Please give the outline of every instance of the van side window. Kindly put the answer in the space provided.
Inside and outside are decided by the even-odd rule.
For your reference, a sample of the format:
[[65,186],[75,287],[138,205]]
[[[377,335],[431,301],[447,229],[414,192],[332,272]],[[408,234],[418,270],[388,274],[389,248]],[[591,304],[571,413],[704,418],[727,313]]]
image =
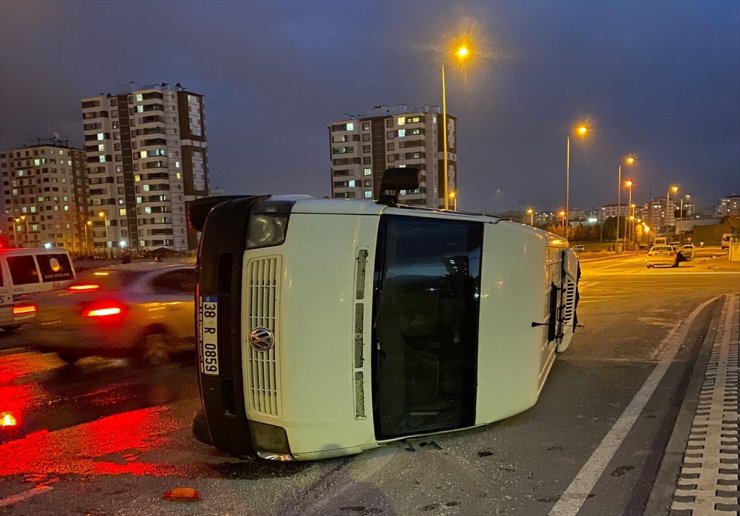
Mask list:
[[41,272],[43,282],[54,281],[70,280],[74,279],[72,268],[68,255],[64,254],[40,254],[36,256]]
[[39,283],[39,277],[34,258],[31,254],[26,256],[8,256],[7,261],[10,271],[12,282],[16,285]]
[[2,268],[0,265],[0,287],[4,286],[4,280],[3,275]]

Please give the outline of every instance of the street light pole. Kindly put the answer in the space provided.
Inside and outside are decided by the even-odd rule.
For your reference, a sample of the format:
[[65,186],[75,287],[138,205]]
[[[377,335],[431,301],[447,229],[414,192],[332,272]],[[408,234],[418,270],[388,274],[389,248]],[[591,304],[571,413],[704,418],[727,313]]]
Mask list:
[[[621,178],[622,172],[622,163],[620,162],[618,169],[618,191],[617,202],[616,237],[615,241],[617,248],[617,252],[619,252],[620,234],[620,220],[619,220],[621,208],[621,194],[622,182]],[[634,164],[635,160],[634,156],[627,156],[622,160],[625,164],[630,166]],[[626,231],[626,225],[625,227],[625,233]]]
[[[564,235],[567,240],[568,234],[567,230],[569,219],[569,207],[570,163],[570,132],[566,137],[566,178],[565,201],[565,212],[564,221],[565,233]],[[588,127],[582,122],[576,129],[576,135],[583,137],[588,133]]]
[[104,227],[105,231],[105,253],[107,257],[108,255],[108,239],[109,237],[108,232],[107,219],[107,215],[104,211],[100,211],[98,214],[99,217],[103,218]]
[[533,219],[534,211],[532,208],[528,208],[527,211],[527,212],[530,216],[530,226],[534,227]]
[[21,215],[20,219],[25,222],[26,236],[26,247],[30,247],[30,237],[29,224],[28,217],[25,215]]
[[442,97],[442,117],[443,149],[443,185],[444,207],[445,211],[449,209],[449,205],[448,190],[449,186],[448,169],[448,148],[447,125],[446,89],[445,71],[444,62],[441,67]]
[[669,226],[668,221],[668,214],[670,213],[675,225],[675,217],[672,210],[670,210],[670,195],[671,189],[674,194],[678,192],[679,188],[673,185],[668,188],[666,198],[666,210],[665,223],[666,227]]
[[[569,216],[569,194],[570,172],[570,133],[566,137],[566,182],[565,209],[564,224],[564,228],[567,227],[568,220]],[[567,230],[563,230],[566,231],[564,235],[567,240]]]
[[18,247],[17,225],[18,220],[19,219],[14,217],[13,220],[13,225],[14,243],[14,247]]
[[619,216],[620,218],[621,198],[621,182],[622,164],[620,163],[618,167],[618,190],[617,203],[616,226],[616,236],[615,240],[617,248],[617,252],[619,252],[620,240],[620,223]]
[[[449,209],[449,184],[448,141],[447,128],[448,124],[447,115],[446,84],[444,59],[441,66],[442,100],[442,122],[443,126],[442,130],[443,140],[443,166],[444,182],[443,186],[444,206],[445,211]],[[454,56],[461,63],[470,57],[471,52],[468,43],[463,43],[454,50]]]
[[[627,186],[629,190],[628,213],[628,217],[631,210],[632,202],[632,188],[633,182],[628,178],[625,182],[625,186]],[[626,246],[628,239],[627,235],[628,231],[628,224],[627,217],[625,217],[625,221],[624,242],[623,249],[626,249]]]

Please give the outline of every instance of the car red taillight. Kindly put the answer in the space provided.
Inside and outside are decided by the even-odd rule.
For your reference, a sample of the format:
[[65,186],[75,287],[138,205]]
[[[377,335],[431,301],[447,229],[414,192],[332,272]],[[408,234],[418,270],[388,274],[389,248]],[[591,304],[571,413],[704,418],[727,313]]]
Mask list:
[[77,284],[69,286],[66,290],[70,292],[89,292],[96,291],[100,289],[100,285],[92,283],[90,284]]
[[125,306],[118,302],[108,300],[110,301],[99,301],[85,305],[82,311],[82,317],[89,317],[107,319],[123,316],[125,312]]
[[18,304],[14,305],[12,311],[14,315],[27,315],[36,313],[38,311],[38,307],[34,304],[28,303]]

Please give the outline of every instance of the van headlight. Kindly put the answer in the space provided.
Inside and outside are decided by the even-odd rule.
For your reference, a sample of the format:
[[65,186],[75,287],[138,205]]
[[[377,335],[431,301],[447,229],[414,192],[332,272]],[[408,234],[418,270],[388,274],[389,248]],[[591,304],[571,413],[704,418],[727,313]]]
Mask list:
[[288,222],[288,215],[276,213],[255,213],[250,216],[247,231],[247,249],[252,249],[279,245],[284,242],[286,234]]

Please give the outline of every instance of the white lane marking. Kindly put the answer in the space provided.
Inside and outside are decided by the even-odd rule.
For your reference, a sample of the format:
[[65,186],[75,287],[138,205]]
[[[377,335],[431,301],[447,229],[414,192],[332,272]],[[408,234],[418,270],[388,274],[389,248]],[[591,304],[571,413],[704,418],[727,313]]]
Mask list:
[[37,495],[41,494],[50,490],[55,489],[51,486],[45,485],[42,484],[12,496],[0,499],[0,507],[4,507],[27,500]]
[[685,339],[694,320],[703,309],[719,297],[714,297],[699,305],[683,322],[679,322],[668,334],[660,345],[663,350],[658,359],[658,364],[621,415],[562,495],[549,514],[553,516],[571,516],[577,514],[611,459],[621,445],[660,382],[671,363],[680,345]]

